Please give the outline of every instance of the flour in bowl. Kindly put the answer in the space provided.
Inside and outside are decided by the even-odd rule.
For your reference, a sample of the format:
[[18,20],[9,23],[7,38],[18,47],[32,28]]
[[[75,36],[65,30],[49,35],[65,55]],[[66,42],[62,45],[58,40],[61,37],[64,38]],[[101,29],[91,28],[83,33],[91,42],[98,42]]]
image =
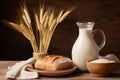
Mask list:
[[105,59],[99,59],[91,61],[91,63],[114,63],[116,61]]

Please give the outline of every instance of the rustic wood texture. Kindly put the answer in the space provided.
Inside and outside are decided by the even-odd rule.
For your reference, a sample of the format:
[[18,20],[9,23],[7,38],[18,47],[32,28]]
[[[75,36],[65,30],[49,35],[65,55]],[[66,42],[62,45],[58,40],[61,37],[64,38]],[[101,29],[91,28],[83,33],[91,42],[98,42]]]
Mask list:
[[[100,54],[103,55],[111,53],[113,53],[119,57],[120,59],[120,34],[120,10],[120,0],[51,0],[46,0],[46,2],[51,4],[54,5],[56,4],[59,5],[63,3],[66,5],[72,5],[76,3],[77,3],[78,8],[67,17],[63,22],[58,25],[53,36],[49,49],[49,54],[57,54],[64,55],[70,57],[71,57],[71,50],[74,43],[77,37],[78,33],[78,28],[76,24],[77,21],[94,21],[96,24],[94,28],[95,29],[101,29],[105,32],[107,40],[105,47],[100,51]],[[7,27],[4,24],[0,23],[0,59],[10,59],[14,60],[21,59],[26,59],[30,57],[32,57],[32,52],[33,52],[30,44],[28,40],[27,40],[19,33]],[[14,20],[14,18],[16,15],[17,7],[19,7],[19,2],[20,4],[22,0],[1,0],[0,5],[0,20],[6,19],[10,20]],[[33,5],[33,3],[38,3],[34,0],[33,2],[31,0],[28,0],[28,5],[31,8],[38,5]],[[97,43],[100,43],[101,39],[100,38],[102,37],[97,37],[97,40],[96,38]]]
[[[112,76],[106,77],[95,77],[91,76],[88,72],[82,72],[76,71],[72,73],[72,74],[60,77],[47,77],[39,76],[39,78],[37,79],[28,79],[31,80],[120,80],[120,72],[115,74],[110,75]],[[18,61],[0,61],[0,80],[13,80],[11,79],[6,79],[5,76],[7,69],[8,66],[11,66],[17,62]]]

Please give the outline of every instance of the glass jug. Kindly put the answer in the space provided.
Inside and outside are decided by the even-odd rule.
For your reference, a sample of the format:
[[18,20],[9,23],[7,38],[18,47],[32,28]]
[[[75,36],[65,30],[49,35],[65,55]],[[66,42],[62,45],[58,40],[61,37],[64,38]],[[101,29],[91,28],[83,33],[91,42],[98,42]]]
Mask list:
[[[75,65],[77,65],[78,69],[83,70],[81,71],[85,71],[87,70],[86,65],[86,61],[97,59],[99,55],[99,51],[104,47],[106,40],[105,35],[103,31],[99,29],[93,30],[94,24],[96,23],[92,22],[77,22],[76,24],[78,25],[79,29],[79,33],[78,37],[73,46],[72,51],[72,59]],[[96,32],[99,32],[97,31],[101,32],[102,36],[102,42],[100,46],[97,45],[93,37]]]

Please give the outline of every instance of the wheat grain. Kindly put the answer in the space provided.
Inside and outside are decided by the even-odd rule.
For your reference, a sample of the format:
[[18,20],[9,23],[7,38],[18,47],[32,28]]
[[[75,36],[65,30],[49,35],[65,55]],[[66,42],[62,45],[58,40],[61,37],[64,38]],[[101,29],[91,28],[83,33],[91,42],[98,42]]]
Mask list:
[[23,9],[23,10],[26,18],[29,24],[31,24],[31,20],[28,12],[26,8]]
[[42,25],[43,19],[43,8],[41,8],[40,11],[40,22]]
[[60,21],[60,19],[63,13],[63,10],[61,10],[57,18],[57,23],[61,22]]
[[40,29],[40,25],[37,14],[35,14],[35,23],[36,21],[35,25],[36,23],[36,27],[39,31]]

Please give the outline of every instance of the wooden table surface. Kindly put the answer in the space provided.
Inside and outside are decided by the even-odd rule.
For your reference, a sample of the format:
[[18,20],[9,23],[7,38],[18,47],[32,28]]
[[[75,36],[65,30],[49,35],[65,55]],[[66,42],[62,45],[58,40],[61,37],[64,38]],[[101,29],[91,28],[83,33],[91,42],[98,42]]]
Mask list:
[[[30,79],[33,80],[40,80],[38,79],[43,80],[120,80],[120,71],[119,71],[116,73],[115,73],[109,77],[95,77],[91,76],[88,72],[83,72],[85,73],[82,72],[77,71],[73,72],[73,73],[66,76],[58,77],[47,77],[39,76],[39,78],[37,79]],[[0,80],[12,80],[10,79],[6,79],[5,76],[8,66],[11,66],[17,62],[18,61],[0,61]]]

